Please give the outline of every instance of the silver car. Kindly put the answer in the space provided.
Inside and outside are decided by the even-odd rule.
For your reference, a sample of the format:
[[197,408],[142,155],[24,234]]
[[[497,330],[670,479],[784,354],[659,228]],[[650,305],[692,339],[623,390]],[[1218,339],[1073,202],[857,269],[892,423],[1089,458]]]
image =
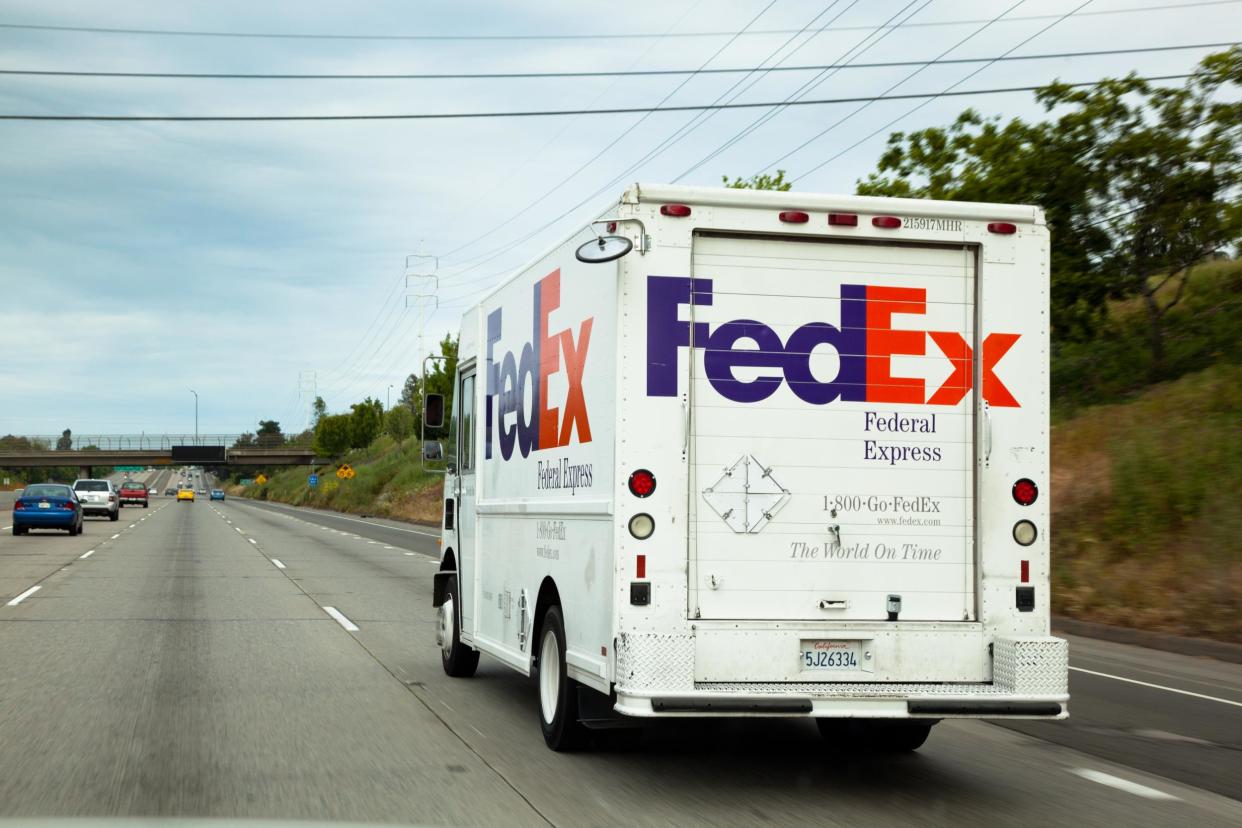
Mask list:
[[110,520],[115,521],[119,519],[119,499],[118,492],[112,481],[105,479],[76,479],[73,484],[73,488],[83,508],[83,515],[106,515]]

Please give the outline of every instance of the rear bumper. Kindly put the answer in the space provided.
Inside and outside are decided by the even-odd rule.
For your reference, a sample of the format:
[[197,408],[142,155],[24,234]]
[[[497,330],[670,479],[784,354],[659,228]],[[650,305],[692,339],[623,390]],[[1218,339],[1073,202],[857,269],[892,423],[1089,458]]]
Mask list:
[[102,505],[83,505],[83,515],[111,515],[115,509],[115,506]]
[[696,651],[693,636],[658,634],[626,634],[617,639],[616,712],[634,717],[739,717],[772,716],[903,719],[908,718],[1062,719],[1068,716],[1068,645],[1064,640],[1046,636],[992,638],[989,670],[982,681],[947,681],[922,673],[918,657],[889,664],[901,676],[882,681],[720,681],[704,680],[702,674],[716,666],[695,663],[713,650]]
[[28,528],[55,528],[66,529],[77,524],[77,516],[74,512],[54,511],[43,512],[39,511],[24,510],[13,513],[13,526]]
[[120,497],[120,503],[125,504],[145,504],[149,502],[148,497],[140,497],[133,496],[129,497]]

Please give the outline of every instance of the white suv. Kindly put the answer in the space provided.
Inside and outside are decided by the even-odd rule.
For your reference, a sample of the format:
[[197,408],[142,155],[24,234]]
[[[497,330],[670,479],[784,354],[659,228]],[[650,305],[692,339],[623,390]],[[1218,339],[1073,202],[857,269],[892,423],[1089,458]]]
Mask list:
[[83,515],[95,514],[108,516],[110,520],[115,521],[119,519],[119,498],[117,490],[111,480],[102,479],[76,479],[73,484],[73,488],[83,508]]

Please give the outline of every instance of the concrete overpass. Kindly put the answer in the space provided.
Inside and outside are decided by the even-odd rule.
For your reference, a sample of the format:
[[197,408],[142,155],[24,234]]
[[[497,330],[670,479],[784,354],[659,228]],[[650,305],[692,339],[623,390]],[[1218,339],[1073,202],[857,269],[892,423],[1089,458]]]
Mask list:
[[[61,451],[33,449],[8,451],[0,450],[0,468],[19,468],[77,466],[81,477],[91,477],[93,466],[139,465],[156,467],[181,465],[186,461],[173,460],[173,448],[156,449],[74,449]],[[224,448],[224,460],[193,461],[195,465],[234,465],[249,466],[304,465],[327,462],[327,458],[318,458],[312,448],[304,446],[282,446],[268,448],[248,447]]]

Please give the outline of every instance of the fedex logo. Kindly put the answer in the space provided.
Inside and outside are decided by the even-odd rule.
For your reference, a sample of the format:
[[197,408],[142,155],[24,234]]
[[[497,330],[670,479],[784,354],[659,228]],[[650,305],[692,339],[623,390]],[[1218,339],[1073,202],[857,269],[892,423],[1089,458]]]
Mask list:
[[[494,310],[487,316],[486,335],[485,459],[493,457],[493,434],[497,434],[501,457],[508,461],[516,447],[524,458],[532,451],[568,445],[575,429],[580,443],[591,442],[591,434],[582,384],[583,370],[589,346],[593,317],[588,317],[580,325],[576,341],[570,328],[549,334],[549,315],[560,306],[560,272],[559,268],[534,284],[531,339],[521,347],[520,356],[511,351],[498,358],[494,351],[503,331],[503,309]],[[549,407],[549,378],[561,371],[563,355],[568,389],[562,408]],[[528,387],[532,390],[530,410],[526,408]]]
[[[784,381],[803,402],[821,405],[836,400],[903,404],[954,405],[962,401],[973,385],[973,349],[959,333],[894,328],[893,316],[926,313],[926,289],[867,285],[841,285],[840,327],[817,321],[799,326],[784,342],[772,328],[758,321],[740,318],[709,328],[708,322],[694,322],[693,347],[703,349],[704,370],[712,387],[725,398],[742,403],[758,402],[771,396]],[[649,396],[677,396],[677,349],[691,347],[691,323],[678,319],[681,305],[711,306],[713,298],[712,279],[648,276],[647,392]],[[1021,336],[1017,334],[991,333],[982,342],[982,394],[992,406],[1017,408],[1020,404],[994,373],[995,366]],[[929,338],[952,364],[953,373],[929,394],[924,378],[893,377],[891,358],[900,355],[925,355]],[[830,345],[840,357],[837,377],[825,382],[812,374],[810,352],[819,345]],[[747,383],[736,379],[732,369],[740,367],[770,369]],[[737,349],[736,343],[746,338],[758,343],[758,349]]]

